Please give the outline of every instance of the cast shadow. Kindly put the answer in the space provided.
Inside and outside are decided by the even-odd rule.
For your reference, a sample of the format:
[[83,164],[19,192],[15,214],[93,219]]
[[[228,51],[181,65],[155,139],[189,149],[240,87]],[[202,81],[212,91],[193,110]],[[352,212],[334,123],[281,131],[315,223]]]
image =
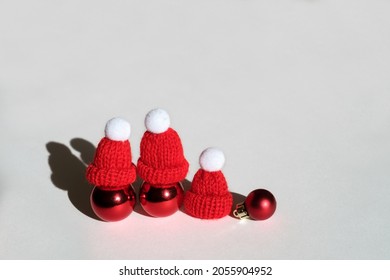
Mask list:
[[244,196],[244,195],[233,192],[231,192],[231,193],[233,197],[233,204],[232,209],[229,215],[229,216],[233,218],[238,219],[238,218],[233,215],[233,211],[234,211],[237,204],[240,203],[244,202],[246,198],[246,196]]
[[[186,179],[183,179],[185,180],[181,181],[184,191],[184,194],[185,196],[186,192],[190,190],[191,186],[191,184],[192,182]],[[184,203],[183,203],[179,210],[183,213],[187,215],[188,215],[185,210],[184,207]]]
[[93,187],[87,181],[85,177],[86,167],[92,160],[94,155],[95,149],[94,145],[83,139],[79,138],[75,138],[70,141],[72,147],[76,150],[80,152],[80,157],[82,160],[75,156],[67,146],[61,143],[55,142],[49,142],[46,144],[46,148],[49,153],[48,162],[52,172],[51,177],[52,183],[58,188],[62,190],[67,191],[69,200],[73,204],[75,208],[88,217],[101,221],[96,215],[93,210],[90,203],[90,195],[93,189]]
[[181,182],[184,190],[184,194],[185,193],[190,190],[191,186],[191,184],[192,182],[186,179]]
[[93,160],[95,152],[96,149],[94,145],[86,140],[81,138],[75,138],[70,141],[70,143],[72,147],[73,148],[80,153],[80,157],[83,162],[87,165],[89,165]]
[[141,215],[149,217],[153,217],[147,213],[140,204],[139,201],[139,195],[141,187],[143,182],[142,178],[140,178],[137,174],[136,181],[131,184],[133,185],[136,195],[136,203],[134,207],[133,211]]

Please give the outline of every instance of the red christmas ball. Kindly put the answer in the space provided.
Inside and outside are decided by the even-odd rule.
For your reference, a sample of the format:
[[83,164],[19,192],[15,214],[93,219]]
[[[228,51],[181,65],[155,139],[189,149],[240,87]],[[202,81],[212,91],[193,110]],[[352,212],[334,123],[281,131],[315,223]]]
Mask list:
[[99,187],[95,187],[92,192],[90,198],[91,205],[93,210],[98,217],[103,220],[109,222],[118,221],[124,219],[130,215],[133,210],[136,200],[135,192],[132,185],[128,187],[123,189],[117,190],[103,190]]
[[237,205],[236,209],[233,213],[235,217],[242,218],[247,218],[249,217],[255,220],[265,220],[271,217],[274,213],[277,205],[276,200],[272,193],[267,190],[263,189],[256,189],[248,194],[248,195],[244,202]]
[[156,217],[165,217],[171,215],[177,211],[178,211],[182,204],[183,200],[183,196],[184,192],[182,184],[180,182],[172,184],[166,185],[152,185],[146,182],[144,182],[141,187],[139,198],[140,203],[144,210],[150,215]]

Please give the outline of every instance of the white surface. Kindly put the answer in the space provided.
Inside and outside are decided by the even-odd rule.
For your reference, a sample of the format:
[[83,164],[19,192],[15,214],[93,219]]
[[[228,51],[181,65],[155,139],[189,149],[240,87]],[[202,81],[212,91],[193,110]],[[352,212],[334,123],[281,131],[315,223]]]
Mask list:
[[[212,1],[95,1],[1,1],[0,10],[0,258],[5,259],[348,259],[390,259],[390,254],[390,109],[390,1],[337,0],[253,1],[224,0]],[[113,116],[121,115],[132,123],[133,163],[138,158],[145,114],[158,106],[169,111],[173,127],[180,135],[191,167],[187,178],[191,180],[198,167],[198,156],[207,146],[219,146],[226,154],[225,174],[232,192],[245,195],[255,188],[265,187],[275,195],[278,205],[275,215],[265,222],[239,221],[231,217],[215,221],[204,221],[192,218],[181,212],[166,218],[153,218],[143,215],[139,208],[127,219],[117,223],[104,223],[89,217],[86,204],[90,190],[84,179],[85,164],[91,160],[93,149],[102,137],[104,124]]]

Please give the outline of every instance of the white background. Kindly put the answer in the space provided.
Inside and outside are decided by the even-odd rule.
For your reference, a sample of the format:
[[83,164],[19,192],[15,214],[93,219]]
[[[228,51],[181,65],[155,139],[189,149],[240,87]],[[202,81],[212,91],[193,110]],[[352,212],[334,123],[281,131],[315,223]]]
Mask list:
[[[26,1],[0,1],[0,258],[5,259],[390,259],[390,239],[390,2],[377,0],[303,0],[257,1],[251,0],[143,1]],[[84,180],[85,164],[91,160],[94,148],[101,138],[106,120],[120,115],[132,123],[131,144],[135,163],[139,154],[139,143],[145,129],[143,123],[145,113],[156,107],[162,107],[170,113],[173,127],[181,137],[190,168],[187,178],[190,182],[198,167],[198,156],[207,146],[217,146],[224,150],[227,161],[223,171],[237,202],[255,188],[265,187],[275,195],[279,205],[273,217],[265,221],[239,221],[230,216],[214,221],[198,220],[180,211],[165,219],[145,216],[139,206],[126,220],[114,223],[101,222],[91,217],[88,196],[91,189]]]

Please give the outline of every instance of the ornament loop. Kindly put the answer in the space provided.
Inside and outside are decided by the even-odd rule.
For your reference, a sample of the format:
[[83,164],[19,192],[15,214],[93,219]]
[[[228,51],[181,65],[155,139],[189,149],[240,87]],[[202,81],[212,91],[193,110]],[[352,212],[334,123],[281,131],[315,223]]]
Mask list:
[[233,215],[237,218],[242,219],[246,219],[250,218],[250,217],[247,211],[244,203],[240,203],[236,205],[236,209],[233,211]]

